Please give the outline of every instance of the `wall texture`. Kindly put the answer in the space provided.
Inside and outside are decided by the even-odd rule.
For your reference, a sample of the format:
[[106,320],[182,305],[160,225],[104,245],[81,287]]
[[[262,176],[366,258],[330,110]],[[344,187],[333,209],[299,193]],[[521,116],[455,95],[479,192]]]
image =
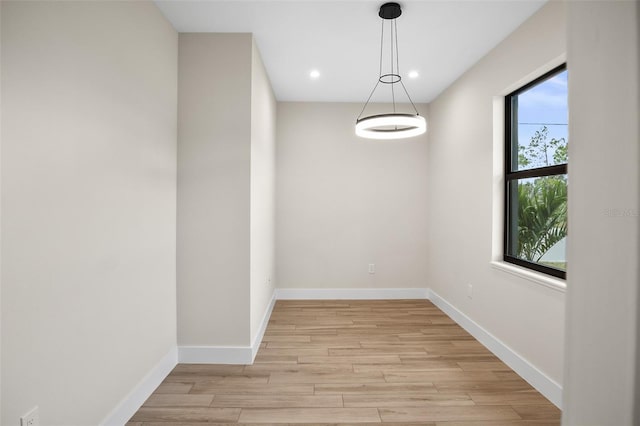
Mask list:
[[569,221],[571,236],[569,240],[566,345],[567,350],[563,421],[566,425],[640,424],[640,412],[632,413],[639,390],[633,380],[640,363],[638,352],[638,295],[640,280],[638,261],[640,257],[640,176],[639,172],[640,156],[640,52],[640,7],[638,2],[598,2],[568,2],[568,49],[570,108],[570,134],[574,143],[569,145],[570,168]]
[[178,314],[178,344],[182,346],[199,345],[248,346],[250,325],[249,281],[250,271],[250,192],[252,36],[247,34],[180,33],[179,40],[178,164],[177,258]]
[[175,263],[177,34],[151,2],[3,2],[2,7],[2,162],[1,166],[2,222],[2,425],[19,425],[19,417],[38,404],[42,425],[97,425],[176,344]]
[[[427,269],[425,260],[428,256],[426,236],[427,220],[427,137],[423,136],[397,141],[377,141],[358,138],[354,133],[354,124],[363,104],[341,103],[285,103],[278,103],[277,131],[276,216],[276,268],[278,288],[424,288],[427,284]],[[375,274],[368,274],[368,263],[376,266]],[[417,105],[423,116],[427,109],[425,105]]]
[[[495,178],[493,171],[493,97],[503,96],[552,67],[565,52],[565,21],[564,4],[552,1],[541,9],[430,104],[430,122],[428,152],[428,217],[429,229],[428,248],[429,258],[427,286],[483,327],[557,383],[562,383],[564,339],[564,293],[492,268],[493,245],[493,198],[502,196],[494,194]],[[467,297],[467,286],[473,284],[473,297]],[[496,129],[499,133],[504,126],[500,120]],[[500,168],[502,153],[497,155]]]
[[250,228],[250,287],[251,343],[256,338],[266,310],[270,303],[275,285],[275,167],[276,109],[276,100],[268,77],[255,42],[252,42],[251,90],[251,151]]

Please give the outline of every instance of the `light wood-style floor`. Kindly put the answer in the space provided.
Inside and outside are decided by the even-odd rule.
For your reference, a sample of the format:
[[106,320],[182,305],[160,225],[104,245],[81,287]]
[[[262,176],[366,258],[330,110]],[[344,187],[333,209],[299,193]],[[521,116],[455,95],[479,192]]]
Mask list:
[[427,300],[379,300],[375,301],[277,301],[254,365],[178,365],[132,418],[127,426],[200,425],[207,422],[235,424],[353,424],[371,423],[437,425],[559,425],[560,411],[465,331]]

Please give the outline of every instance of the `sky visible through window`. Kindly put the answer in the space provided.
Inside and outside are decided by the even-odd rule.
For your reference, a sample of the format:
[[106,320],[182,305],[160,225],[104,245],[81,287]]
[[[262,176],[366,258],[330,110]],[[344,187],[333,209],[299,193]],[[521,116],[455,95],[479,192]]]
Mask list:
[[[568,143],[567,72],[566,70],[518,95],[518,142],[520,146],[528,146],[536,131],[546,126],[548,130],[548,136],[547,140],[564,138]],[[553,152],[549,152],[550,164],[553,164]]]
[[[517,198],[514,203],[518,210],[517,234],[513,234],[511,242],[515,245],[508,254],[546,269],[542,271],[560,277],[564,277],[559,271],[566,271],[566,215],[567,183],[566,166],[558,166],[550,176],[541,176],[535,170],[533,177],[512,179],[511,184],[517,183]],[[568,138],[567,71],[564,70],[516,95],[518,103],[511,101],[515,109],[509,113],[517,112],[517,140],[512,140],[512,168],[519,171],[567,163],[566,150]]]

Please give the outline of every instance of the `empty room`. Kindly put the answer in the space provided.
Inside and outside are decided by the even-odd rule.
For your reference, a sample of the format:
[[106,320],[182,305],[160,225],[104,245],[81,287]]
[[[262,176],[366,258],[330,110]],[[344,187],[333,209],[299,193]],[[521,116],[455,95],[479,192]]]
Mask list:
[[0,0],[0,425],[5,426],[192,426],[205,424],[412,425],[640,425],[640,3],[636,0],[466,0],[348,1],[198,0],[46,1]]

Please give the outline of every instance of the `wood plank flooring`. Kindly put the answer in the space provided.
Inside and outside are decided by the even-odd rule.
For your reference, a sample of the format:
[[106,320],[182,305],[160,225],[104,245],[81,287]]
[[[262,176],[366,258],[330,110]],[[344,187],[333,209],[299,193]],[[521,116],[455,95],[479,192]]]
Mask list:
[[231,424],[385,424],[454,426],[491,425],[560,425],[560,411],[471,336],[427,300],[374,300],[370,301],[277,301],[254,365],[178,365],[132,418],[127,426],[194,426],[206,423]]

